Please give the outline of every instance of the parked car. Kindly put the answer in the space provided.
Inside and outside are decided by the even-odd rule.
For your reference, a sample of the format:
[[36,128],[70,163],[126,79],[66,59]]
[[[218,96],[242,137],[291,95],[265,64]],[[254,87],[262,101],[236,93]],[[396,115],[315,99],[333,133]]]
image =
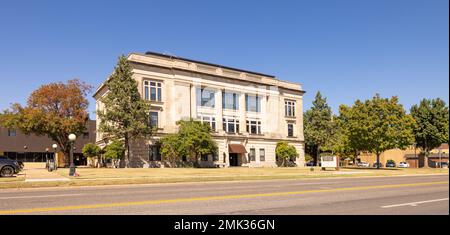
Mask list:
[[386,167],[396,167],[396,165],[394,161],[392,160],[388,160],[386,163]]
[[374,168],[377,168],[379,164],[379,168],[383,167],[383,164],[381,163],[374,162],[373,165]]
[[398,165],[399,168],[408,168],[411,166],[406,162],[400,162]]
[[436,164],[436,168],[448,168],[448,162],[437,162]]
[[314,161],[310,161],[306,163],[306,166],[314,166]]
[[18,174],[23,168],[21,166],[18,161],[9,159],[3,156],[0,156],[0,176],[3,177],[10,177],[14,175],[14,174]]
[[370,164],[366,162],[358,162],[356,165],[359,167],[370,167]]

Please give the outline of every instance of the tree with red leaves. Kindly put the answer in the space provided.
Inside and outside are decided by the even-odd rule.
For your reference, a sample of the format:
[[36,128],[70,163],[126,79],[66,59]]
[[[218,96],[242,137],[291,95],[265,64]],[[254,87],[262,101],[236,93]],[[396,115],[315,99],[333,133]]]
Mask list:
[[7,128],[13,128],[21,130],[24,134],[35,134],[39,136],[47,136],[57,143],[66,158],[70,155],[70,142],[67,136],[72,133],[79,136],[86,131],[86,124],[89,119],[88,109],[88,102],[85,96],[92,90],[91,86],[77,79],[73,79],[64,83],[60,82],[43,85],[32,93],[28,99],[27,105],[24,107],[17,103],[13,104],[9,110],[5,110],[0,117],[0,125]]

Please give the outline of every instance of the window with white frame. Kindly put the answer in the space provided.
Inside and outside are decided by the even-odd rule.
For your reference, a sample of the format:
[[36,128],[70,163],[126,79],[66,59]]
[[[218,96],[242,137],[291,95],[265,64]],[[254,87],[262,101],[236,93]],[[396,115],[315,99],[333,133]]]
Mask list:
[[251,134],[262,134],[261,129],[261,121],[257,120],[247,120],[246,123],[246,131]]
[[217,153],[214,153],[213,156],[213,161],[219,161],[219,157]]
[[259,150],[260,156],[260,162],[264,162],[265,160],[265,149],[264,148],[260,148]]
[[158,128],[158,112],[154,111],[151,111],[150,113],[150,117],[149,124],[151,128]]
[[235,118],[223,118],[223,129],[225,132],[232,133],[238,133],[239,131],[239,120]]
[[261,97],[260,97],[256,95],[252,95],[246,94],[246,111],[255,112],[260,112],[261,110]]
[[208,124],[210,127],[212,131],[216,131],[216,121],[215,117],[208,115],[200,115],[198,116],[198,120],[199,120],[203,123],[208,123]]
[[296,103],[297,102],[293,101],[286,100],[285,103],[285,116],[288,117],[295,117],[295,109]]
[[215,106],[215,91],[211,89],[203,88],[197,88],[196,93],[197,102],[197,106],[208,107],[214,108]]
[[293,123],[289,123],[287,124],[288,130],[288,137],[294,137],[294,125]]
[[222,94],[222,108],[225,109],[238,110],[239,108],[239,94],[233,92],[229,92],[223,91]]
[[161,102],[162,100],[162,82],[145,80],[144,83],[144,100],[155,101]]
[[255,148],[250,148],[249,157],[249,161],[256,161],[256,152]]

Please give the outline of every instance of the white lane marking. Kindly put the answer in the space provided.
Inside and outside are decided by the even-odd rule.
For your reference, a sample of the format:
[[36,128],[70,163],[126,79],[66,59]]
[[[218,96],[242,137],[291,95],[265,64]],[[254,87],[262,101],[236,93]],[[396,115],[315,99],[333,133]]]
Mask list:
[[381,208],[388,208],[404,206],[416,206],[420,204],[436,202],[443,201],[447,201],[450,199],[448,198],[440,198],[442,199],[437,199],[424,201],[412,202],[411,203],[397,204],[391,205],[381,206]]
[[21,199],[34,198],[38,198],[55,197],[62,197],[75,196],[79,196],[84,194],[59,194],[57,195],[46,195],[28,196],[23,196],[5,197],[0,197],[0,200],[11,199]]

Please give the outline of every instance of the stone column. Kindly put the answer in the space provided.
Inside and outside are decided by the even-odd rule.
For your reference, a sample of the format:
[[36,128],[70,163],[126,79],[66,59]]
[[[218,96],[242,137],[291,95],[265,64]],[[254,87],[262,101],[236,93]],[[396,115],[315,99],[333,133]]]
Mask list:
[[261,95],[261,116],[260,114],[261,120],[261,132],[263,133],[267,133],[267,120],[269,116],[267,110],[267,95]]
[[216,131],[221,133],[222,131],[223,133],[223,118],[222,95],[222,91],[221,89],[217,89],[215,93],[215,109],[216,127]]
[[239,96],[239,110],[238,114],[239,114],[238,120],[239,118],[240,129],[240,133],[247,133],[246,130],[246,109],[245,96],[245,92],[241,92]]
[[196,95],[196,86],[193,84],[191,84],[190,91],[190,102],[191,108],[190,106],[191,112],[191,118],[197,118],[197,112]]

